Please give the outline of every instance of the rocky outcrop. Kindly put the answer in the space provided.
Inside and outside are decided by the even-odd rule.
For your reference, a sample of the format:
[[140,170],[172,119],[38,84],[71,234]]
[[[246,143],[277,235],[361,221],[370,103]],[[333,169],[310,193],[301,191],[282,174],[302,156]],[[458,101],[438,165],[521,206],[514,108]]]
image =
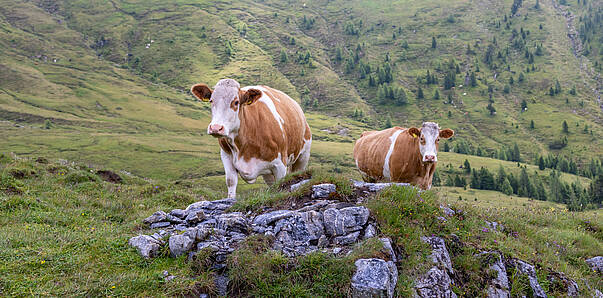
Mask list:
[[603,273],[603,256],[597,256],[586,260],[586,262],[592,270],[601,273]]
[[453,275],[453,270],[451,260],[447,249],[444,240],[438,237],[422,237],[421,240],[429,244],[432,249],[431,260],[434,265],[429,271],[418,278],[415,284],[416,297],[458,297],[452,290],[453,279],[449,276]]
[[385,261],[381,259],[371,258],[373,259],[359,259],[355,261],[356,271],[352,278],[351,285],[351,296],[360,298],[369,297],[393,297],[398,277],[397,269],[394,262],[390,261]]
[[[175,257],[193,254],[200,249],[210,249],[214,254],[216,262],[213,267],[224,268],[227,255],[234,251],[240,242],[253,234],[262,234],[273,238],[273,248],[290,257],[302,255],[318,250],[340,253],[351,250],[351,245],[361,240],[373,237],[377,234],[375,224],[369,222],[370,212],[366,207],[344,202],[324,199],[336,192],[336,185],[326,183],[312,186],[311,198],[317,198],[302,205],[298,210],[275,210],[256,215],[237,212],[226,212],[235,202],[234,198],[214,201],[201,201],[191,204],[185,209],[175,209],[168,212],[158,211],[142,221],[153,229],[162,229],[157,237],[144,235],[137,236],[130,239],[130,245],[137,248],[140,254],[147,258],[156,256],[162,245],[167,242],[170,254]],[[363,190],[380,190],[391,184],[383,183],[360,183]],[[383,240],[394,260],[393,248],[389,240]],[[310,181],[306,179],[291,186],[293,190]]]
[[518,259],[511,259],[507,265],[508,268],[510,266],[515,268],[518,272],[527,276],[529,283],[533,293],[533,297],[540,298],[546,298],[547,295],[542,288],[538,280],[536,273],[535,267],[528,263]]
[[488,298],[506,298],[510,297],[510,289],[508,277],[505,266],[501,257],[500,253],[496,252],[485,252],[478,255],[478,256],[482,256],[495,257],[488,267],[488,270],[495,271],[495,277],[493,278],[488,286],[486,294]]

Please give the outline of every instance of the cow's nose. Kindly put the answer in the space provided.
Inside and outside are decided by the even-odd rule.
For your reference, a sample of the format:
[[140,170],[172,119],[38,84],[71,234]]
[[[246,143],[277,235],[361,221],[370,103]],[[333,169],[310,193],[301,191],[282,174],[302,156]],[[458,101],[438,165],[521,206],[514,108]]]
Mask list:
[[433,155],[425,155],[425,161],[432,162],[436,160],[436,157]]
[[224,135],[224,127],[223,125],[215,124],[211,124],[208,129],[209,134],[212,135],[216,136],[217,135]]

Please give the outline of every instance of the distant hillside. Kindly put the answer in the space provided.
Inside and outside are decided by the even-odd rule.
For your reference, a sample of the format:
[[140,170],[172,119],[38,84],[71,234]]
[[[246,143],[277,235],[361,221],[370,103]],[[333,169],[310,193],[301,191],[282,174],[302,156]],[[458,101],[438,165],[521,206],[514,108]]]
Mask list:
[[[167,172],[172,176],[204,175],[221,170],[219,164],[197,171],[199,162],[217,161],[215,141],[202,136],[209,119],[209,109],[187,95],[189,85],[198,82],[213,84],[223,77],[235,78],[243,84],[268,84],[286,92],[303,104],[317,140],[352,142],[362,130],[380,128],[388,125],[415,126],[429,119],[456,130],[457,138],[491,153],[517,143],[526,161],[534,161],[539,154],[551,153],[573,158],[580,168],[586,168],[592,159],[602,156],[603,116],[600,99],[602,55],[596,40],[601,40],[601,2],[593,1],[339,1],[288,2],[279,0],[255,1],[0,1],[0,117],[4,122],[0,134],[7,142],[0,149],[25,154],[43,153],[102,164],[114,165],[158,177]],[[347,138],[326,132],[338,127],[350,128]],[[34,146],[22,145],[34,139]],[[563,132],[564,120],[568,129]]]

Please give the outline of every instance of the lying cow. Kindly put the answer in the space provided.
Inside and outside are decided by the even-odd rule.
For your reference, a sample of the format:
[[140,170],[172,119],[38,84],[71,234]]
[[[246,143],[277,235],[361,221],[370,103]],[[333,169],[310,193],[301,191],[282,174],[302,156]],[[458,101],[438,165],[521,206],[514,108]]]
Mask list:
[[423,189],[430,189],[437,161],[437,152],[440,138],[448,139],[454,135],[454,131],[450,129],[441,130],[437,124],[432,122],[425,122],[420,129],[413,127],[407,129],[395,127],[380,131],[373,131],[363,132],[361,136],[356,142],[354,148],[354,160],[365,181],[371,181],[404,182],[416,185]]
[[232,79],[223,79],[216,84],[213,90],[203,83],[192,86],[191,91],[199,100],[211,102],[212,120],[208,127],[208,133],[218,139],[221,148],[220,152],[225,172],[229,198],[235,198],[238,179],[238,175],[248,183],[253,183],[260,174],[269,186],[286,175],[288,171],[297,171],[305,169],[309,159],[312,136],[304,115],[298,103],[281,91],[265,86],[250,86],[241,88],[238,82]]

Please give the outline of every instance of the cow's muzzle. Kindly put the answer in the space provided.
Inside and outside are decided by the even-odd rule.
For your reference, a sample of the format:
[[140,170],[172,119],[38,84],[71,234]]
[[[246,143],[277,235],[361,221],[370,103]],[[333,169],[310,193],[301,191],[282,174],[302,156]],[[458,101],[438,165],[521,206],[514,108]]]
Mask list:
[[434,155],[425,155],[423,159],[423,162],[436,162],[437,160],[436,156]]
[[209,134],[215,137],[222,137],[226,136],[225,131],[225,129],[223,125],[215,124],[211,124],[208,128],[208,134]]

